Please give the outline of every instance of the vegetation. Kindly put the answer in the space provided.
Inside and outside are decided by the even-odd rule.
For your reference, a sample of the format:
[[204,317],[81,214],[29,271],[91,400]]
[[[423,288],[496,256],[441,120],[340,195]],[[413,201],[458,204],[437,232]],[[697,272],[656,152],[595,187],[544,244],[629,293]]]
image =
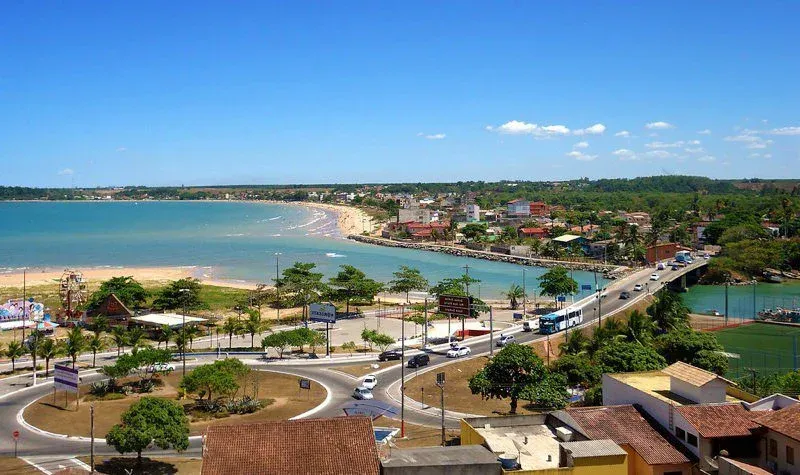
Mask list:
[[346,312],[350,312],[350,305],[351,301],[367,303],[371,303],[374,298],[383,288],[382,284],[366,277],[365,273],[351,265],[342,265],[339,273],[329,280],[330,289],[329,294],[332,299],[345,302],[346,306]]
[[563,267],[558,266],[554,267],[538,278],[541,294],[554,297],[570,295],[578,292],[578,284],[570,275],[567,269]]
[[106,443],[113,447],[121,454],[132,452],[137,452],[137,465],[141,465],[141,452],[152,444],[163,450],[171,448],[180,451],[187,449],[189,444],[188,436],[189,434],[188,419],[182,407],[175,402],[159,398],[145,397],[132,405],[121,417],[121,423],[114,426],[106,436]]
[[184,278],[170,283],[159,292],[152,304],[154,308],[161,310],[183,310],[181,309],[194,310],[206,309],[210,307],[200,298],[201,286],[198,280],[193,278]]
[[92,293],[87,304],[87,309],[95,309],[109,297],[112,293],[125,305],[133,309],[141,308],[145,303],[149,294],[144,287],[131,276],[118,276],[102,282],[98,290]]

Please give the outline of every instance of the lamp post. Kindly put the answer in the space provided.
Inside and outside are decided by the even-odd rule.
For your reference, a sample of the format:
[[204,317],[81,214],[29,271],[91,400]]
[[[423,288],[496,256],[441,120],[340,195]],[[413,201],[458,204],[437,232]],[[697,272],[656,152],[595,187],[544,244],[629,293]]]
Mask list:
[[186,341],[185,326],[186,321],[185,321],[187,310],[187,301],[189,289],[179,289],[179,291],[182,295],[183,306],[182,325],[181,331],[182,333],[181,356],[182,354],[182,376],[185,377],[186,373],[185,345]]
[[282,253],[276,252],[275,255],[275,269],[276,273],[275,282],[276,295],[277,311],[277,319],[280,320],[280,308],[281,304],[280,299],[280,292],[278,283],[279,279],[279,258]]

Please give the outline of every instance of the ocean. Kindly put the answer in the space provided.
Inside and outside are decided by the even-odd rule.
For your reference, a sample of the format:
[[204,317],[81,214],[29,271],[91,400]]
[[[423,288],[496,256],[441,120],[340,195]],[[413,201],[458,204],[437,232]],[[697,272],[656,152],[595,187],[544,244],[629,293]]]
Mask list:
[[[334,275],[341,264],[350,264],[362,270],[373,279],[387,283],[401,264],[418,268],[431,283],[463,274],[467,264],[471,276],[482,281],[473,291],[485,298],[498,298],[513,283],[522,284],[522,266],[416,250],[383,247],[353,242],[344,238],[336,226],[336,212],[296,205],[243,202],[212,202],[128,201],[122,202],[0,202],[3,231],[0,235],[0,272],[14,272],[22,268],[99,267],[155,267],[190,266],[196,277],[243,282],[272,282],[276,267],[276,253],[280,253],[279,264],[281,270],[297,261],[312,262],[328,277]],[[539,267],[526,267],[526,285],[529,294],[538,289],[536,278],[547,270]],[[595,275],[590,272],[574,271],[574,278],[581,284],[594,284]]]

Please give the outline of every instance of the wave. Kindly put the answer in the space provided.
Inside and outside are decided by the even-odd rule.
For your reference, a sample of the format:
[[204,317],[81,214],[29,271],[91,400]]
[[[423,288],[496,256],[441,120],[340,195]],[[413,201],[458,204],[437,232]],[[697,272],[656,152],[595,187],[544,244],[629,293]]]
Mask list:
[[329,252],[325,254],[327,255],[325,256],[332,258],[342,258],[346,257],[346,255],[340,254],[333,252]]
[[279,233],[275,233],[277,234],[272,234],[271,237],[279,237],[282,235]]
[[282,218],[282,216],[275,216],[277,217],[268,218],[268,221],[276,220]]
[[241,237],[247,235],[243,233],[235,233],[233,234],[225,234],[225,237]]

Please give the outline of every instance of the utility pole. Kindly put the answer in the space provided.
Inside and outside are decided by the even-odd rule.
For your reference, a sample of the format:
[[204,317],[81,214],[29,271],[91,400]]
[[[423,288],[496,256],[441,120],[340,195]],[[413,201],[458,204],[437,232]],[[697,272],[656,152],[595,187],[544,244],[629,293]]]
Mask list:
[[754,278],[753,283],[753,320],[755,320],[757,315],[756,298],[756,290],[757,282]]
[[[26,322],[27,306],[26,283],[26,271],[27,270],[23,269],[23,300],[22,305],[23,309],[22,326],[22,343],[24,346],[25,338],[25,330]],[[68,302],[70,297],[68,295]],[[35,367],[34,370],[35,372]]]
[[181,347],[182,363],[182,376],[185,377],[186,373],[186,362],[185,353],[186,335],[185,330],[186,326],[187,300],[187,296],[190,289],[181,289],[178,291],[182,294],[183,306],[182,325],[181,329],[182,335],[181,337],[182,341]]
[[[465,282],[466,292],[468,300],[468,316],[472,317],[471,313],[472,307],[470,294],[469,289],[469,266],[468,264],[464,266],[465,272]],[[465,324],[467,316],[461,316],[462,322],[462,330],[461,341],[464,341],[466,336],[465,329]]]
[[94,474],[95,463],[94,454],[94,404],[91,404],[90,407],[90,466],[90,473]]
[[725,294],[724,321],[724,326],[727,327],[728,319],[728,294],[729,284],[730,283],[726,282],[725,287]]
[[401,438],[405,438],[404,419],[404,415],[405,397],[404,393],[405,385],[404,377],[405,361],[404,355],[405,347],[405,333],[404,306],[401,305],[401,389],[401,435],[400,433]]
[[428,326],[428,301],[427,296],[424,301],[424,318],[423,339],[423,343],[422,347],[423,349],[427,346]]
[[490,359],[493,355],[493,346],[494,348],[493,341],[493,308],[491,305],[489,308],[489,323],[490,323],[489,327],[490,331],[489,345]]
[[275,261],[276,269],[275,286],[276,292],[277,314],[277,319],[280,320],[280,309],[281,305],[280,298],[280,288],[278,284],[279,282],[279,257],[282,253],[277,252],[275,253],[276,263]]
[[526,269],[523,265],[522,271],[523,277],[523,317],[527,319],[527,302],[526,281]]
[[439,372],[436,376],[436,385],[440,388],[441,398],[440,402],[441,414],[441,441],[442,447],[446,446],[445,423],[445,415],[444,396],[445,376],[445,372]]

